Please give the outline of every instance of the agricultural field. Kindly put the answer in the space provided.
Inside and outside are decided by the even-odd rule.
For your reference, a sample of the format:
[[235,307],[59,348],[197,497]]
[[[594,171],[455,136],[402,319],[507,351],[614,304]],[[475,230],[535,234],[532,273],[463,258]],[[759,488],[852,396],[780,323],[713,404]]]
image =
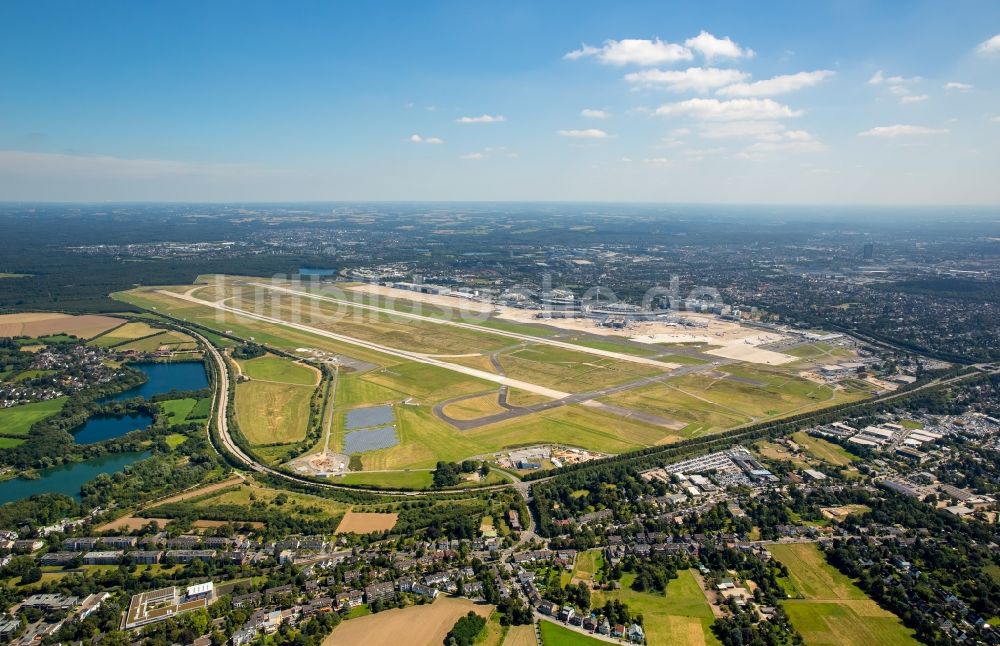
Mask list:
[[100,347],[107,348],[143,338],[156,335],[165,331],[161,329],[153,327],[145,322],[138,321],[134,322],[129,322],[121,326],[108,331],[92,339],[88,344]]
[[236,412],[240,430],[252,445],[286,444],[302,440],[305,436],[309,420],[311,398],[319,377],[319,371],[287,359],[271,356],[240,362],[241,372],[250,377],[250,381],[238,383],[236,387]]
[[0,337],[28,336],[34,338],[65,334],[84,339],[89,339],[124,323],[123,319],[100,315],[81,315],[77,316],[47,312],[37,312],[0,315]]
[[36,422],[56,414],[61,410],[68,398],[61,397],[59,398],[25,404],[13,407],[0,409],[0,432],[8,436],[26,436],[31,426]]
[[844,644],[850,646],[868,646],[872,644],[908,646],[917,644],[911,633],[893,613],[881,608],[848,578],[827,563],[821,551],[813,544],[776,544],[768,547],[773,556],[789,569],[789,577],[782,582],[791,598],[782,603],[791,623],[802,636],[808,646]]
[[115,346],[116,350],[144,352],[154,352],[161,349],[167,349],[173,351],[193,350],[197,348],[197,344],[193,338],[180,332],[172,330],[167,330],[158,334]]
[[322,646],[338,646],[370,644],[405,644],[409,646],[439,646],[444,643],[444,638],[459,618],[472,611],[486,618],[493,612],[493,605],[475,603],[466,599],[439,597],[433,603],[389,610],[345,621],[338,625],[324,641]]
[[632,574],[625,574],[621,580],[621,589],[611,592],[594,591],[592,605],[601,607],[607,599],[618,599],[629,606],[631,612],[643,615],[648,646],[691,646],[716,645],[720,643],[711,631],[714,616],[702,589],[691,570],[680,570],[677,578],[668,583],[666,595],[631,591]]

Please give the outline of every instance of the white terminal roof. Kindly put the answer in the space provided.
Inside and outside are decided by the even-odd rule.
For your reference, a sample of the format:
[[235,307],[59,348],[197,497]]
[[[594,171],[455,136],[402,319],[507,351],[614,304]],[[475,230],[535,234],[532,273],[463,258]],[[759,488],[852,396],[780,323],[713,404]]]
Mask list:
[[211,581],[193,585],[187,588],[187,595],[192,596],[209,593],[214,590],[214,583]]

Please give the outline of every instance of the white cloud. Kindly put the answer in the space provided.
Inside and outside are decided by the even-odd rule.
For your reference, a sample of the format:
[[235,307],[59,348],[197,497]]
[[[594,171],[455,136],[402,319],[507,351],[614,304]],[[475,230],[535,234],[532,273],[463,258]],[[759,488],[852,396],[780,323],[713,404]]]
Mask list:
[[581,111],[581,116],[586,118],[601,119],[607,119],[611,117],[611,113],[605,110],[599,109],[592,109],[586,108]]
[[474,153],[469,153],[461,156],[461,159],[470,160],[481,160],[486,158],[487,154],[480,152],[472,152]]
[[692,67],[682,71],[653,69],[625,74],[625,80],[630,83],[651,86],[661,85],[674,92],[694,91],[703,92],[716,88],[732,84],[747,78],[750,74],[734,69],[728,69]]
[[418,144],[444,144],[443,140],[437,137],[424,137],[417,134],[412,134],[408,139],[408,141]]
[[927,95],[906,95],[901,97],[900,102],[902,104],[908,104],[922,102],[928,100],[929,96]]
[[728,122],[707,123],[700,129],[699,133],[703,138],[712,139],[745,138],[760,138],[767,137],[784,130],[784,126],[776,121],[732,121]]
[[938,129],[919,126],[899,124],[899,125],[884,126],[876,127],[866,131],[859,133],[859,136],[866,136],[888,138],[906,136],[939,135],[948,133],[949,129]]
[[631,64],[644,66],[684,61],[693,59],[693,55],[690,50],[678,44],[665,42],[657,38],[652,40],[644,39],[607,40],[600,48],[584,44],[580,49],[567,53],[563,58],[571,60],[594,56],[603,63],[621,66]]
[[917,76],[908,78],[900,76],[896,76],[886,77],[881,69],[871,77],[867,83],[870,85],[880,85],[884,84],[892,86],[893,85],[904,85],[913,83],[921,80],[921,77]]
[[728,37],[718,38],[703,30],[698,36],[685,40],[685,46],[699,52],[708,60],[716,58],[748,58],[753,56],[754,52],[749,49],[742,48]]
[[574,138],[602,139],[608,137],[608,133],[600,129],[594,128],[590,128],[588,129],[581,129],[561,130],[557,131],[560,136]]
[[669,135],[676,137],[681,137],[689,135],[691,132],[690,128],[682,127],[681,128],[677,128],[670,131]]
[[943,87],[947,90],[966,91],[972,90],[974,86],[970,84],[959,82],[946,82]]
[[657,157],[655,158],[647,158],[642,160],[643,163],[656,166],[663,166],[672,165],[672,160],[664,157]]
[[991,121],[996,123],[1000,123],[1000,115],[999,115],[991,118]]
[[715,99],[695,98],[680,102],[664,104],[657,108],[654,114],[660,116],[688,116],[701,120],[733,121],[748,120],[771,120],[799,116],[803,113],[769,99],[737,99],[722,101]]
[[772,96],[786,93],[813,86],[834,75],[834,71],[824,70],[819,70],[811,72],[801,72],[794,74],[777,76],[772,78],[751,83],[739,83],[719,89],[718,94],[725,96],[736,96],[749,97]]
[[468,124],[487,123],[494,123],[507,121],[504,115],[496,115],[482,114],[484,115],[470,117],[466,116],[461,117],[455,122]]
[[980,44],[977,48],[978,53],[987,55],[1000,53],[1000,34],[998,34]]

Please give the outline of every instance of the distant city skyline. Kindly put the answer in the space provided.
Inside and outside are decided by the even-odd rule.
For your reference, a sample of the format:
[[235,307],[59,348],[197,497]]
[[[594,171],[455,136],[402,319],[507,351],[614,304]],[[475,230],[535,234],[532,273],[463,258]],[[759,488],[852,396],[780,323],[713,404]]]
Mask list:
[[0,5],[0,19],[8,28],[0,48],[0,201],[200,201],[511,200],[797,204],[1000,204],[1000,3],[970,0],[961,2],[694,3],[457,3],[172,2],[162,4],[41,2]]

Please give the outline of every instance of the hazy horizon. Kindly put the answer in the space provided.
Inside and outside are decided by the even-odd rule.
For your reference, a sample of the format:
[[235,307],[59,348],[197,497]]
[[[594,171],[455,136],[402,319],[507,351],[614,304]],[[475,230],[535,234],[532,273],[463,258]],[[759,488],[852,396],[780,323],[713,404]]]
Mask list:
[[678,7],[640,0],[626,5],[509,3],[500,8],[447,2],[345,6],[304,3],[293,8],[258,2],[145,6],[128,3],[10,3],[0,8],[4,24],[19,25],[0,44],[0,52],[16,64],[0,68],[5,100],[0,107],[0,201],[58,202],[512,201],[831,205],[992,205],[1000,198],[1000,4],[976,0],[960,3],[771,3],[765,7],[714,3]]

